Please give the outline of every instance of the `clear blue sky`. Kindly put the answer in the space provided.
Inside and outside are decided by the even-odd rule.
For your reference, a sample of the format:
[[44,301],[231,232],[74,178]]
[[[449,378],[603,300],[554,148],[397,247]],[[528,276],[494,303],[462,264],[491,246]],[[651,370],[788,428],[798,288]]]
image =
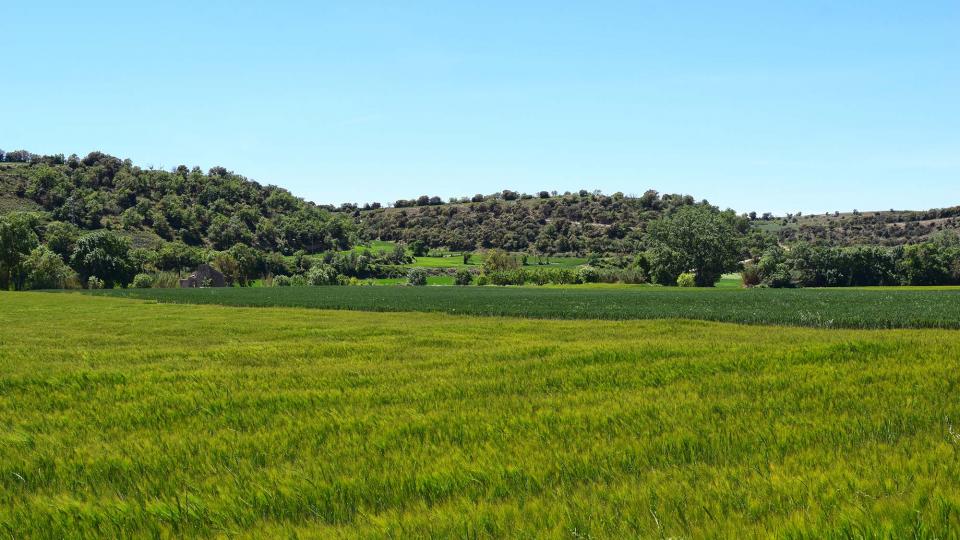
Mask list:
[[960,1],[765,1],[749,2],[533,2],[224,2],[11,2],[2,9],[0,41],[4,67],[0,71],[0,148],[71,154],[98,149],[147,166],[220,165],[319,202],[387,201],[424,194],[448,196],[513,189],[521,191],[595,189],[639,194],[649,188],[690,194],[739,211],[809,211],[934,207],[960,204]]

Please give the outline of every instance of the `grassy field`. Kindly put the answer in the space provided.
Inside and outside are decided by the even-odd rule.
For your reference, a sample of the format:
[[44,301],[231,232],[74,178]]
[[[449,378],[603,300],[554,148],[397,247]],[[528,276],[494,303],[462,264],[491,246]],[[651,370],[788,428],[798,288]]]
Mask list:
[[960,526],[960,333],[943,330],[826,330],[745,326],[693,321],[541,321],[415,313],[379,313],[160,304],[80,295],[0,292],[0,530],[13,537],[227,536],[266,537],[742,537],[953,537]]
[[820,327],[879,328],[960,328],[960,289],[938,290],[840,289],[685,289],[637,286],[511,287],[338,287],[183,289],[136,289],[97,291],[91,294],[149,299],[165,302],[251,306],[278,306],[377,311],[415,311],[564,319],[648,319],[679,318],[757,324],[772,324]]

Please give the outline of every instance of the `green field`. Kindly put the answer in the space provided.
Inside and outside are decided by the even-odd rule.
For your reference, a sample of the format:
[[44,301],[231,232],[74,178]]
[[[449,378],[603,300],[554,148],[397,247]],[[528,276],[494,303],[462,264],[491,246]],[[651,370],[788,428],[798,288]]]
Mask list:
[[161,304],[74,294],[0,293],[0,530],[10,537],[416,537],[622,538],[627,537],[883,537],[948,538],[960,530],[960,333],[946,330],[827,330],[736,325],[693,321],[551,321],[420,313],[383,313]]
[[300,287],[200,289],[136,289],[97,291],[92,294],[141,298],[166,302],[252,306],[277,306],[378,311],[419,311],[461,314],[570,319],[644,319],[677,318],[756,324],[772,324],[820,327],[877,328],[960,328],[960,289],[914,290],[870,289],[687,289],[639,286],[589,286],[561,287]]

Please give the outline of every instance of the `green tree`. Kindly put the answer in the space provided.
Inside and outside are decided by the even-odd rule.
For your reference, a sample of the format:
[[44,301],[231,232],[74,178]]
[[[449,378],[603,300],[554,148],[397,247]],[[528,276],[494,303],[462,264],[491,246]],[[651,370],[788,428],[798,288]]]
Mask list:
[[62,222],[54,221],[47,224],[44,230],[44,240],[46,244],[51,250],[60,255],[64,262],[68,262],[72,255],[76,242],[79,237],[79,231],[74,224]]
[[103,281],[105,287],[111,288],[117,285],[126,286],[132,278],[135,272],[134,265],[130,258],[131,245],[128,239],[111,231],[101,230],[81,236],[76,244],[71,260],[71,265],[78,273],[82,282],[88,282],[89,278],[94,276]]
[[237,280],[240,286],[246,286],[261,273],[260,271],[263,266],[263,256],[259,251],[245,244],[239,243],[230,248],[229,253],[237,263]]
[[182,242],[172,242],[163,244],[158,251],[155,263],[158,269],[164,271],[180,271],[194,268],[203,261],[203,256],[199,249],[189,246]]
[[38,219],[33,213],[16,212],[0,217],[0,290],[8,290],[11,286],[16,290],[23,289],[27,276],[27,272],[24,265],[25,259],[40,242],[35,231]]
[[731,212],[720,212],[706,206],[682,206],[671,214],[652,223],[648,230],[652,248],[651,265],[660,284],[673,285],[681,273],[694,272],[697,286],[714,286],[724,272],[735,270],[740,249],[740,233],[736,222],[739,218]]
[[65,264],[60,256],[48,248],[41,245],[32,250],[30,254],[26,259],[24,264],[27,272],[27,286],[32,289],[55,289],[64,288],[66,281],[72,273],[71,269]]
[[516,258],[503,250],[499,249],[491,249],[486,254],[483,265],[484,272],[488,274],[495,272],[517,269],[520,265]]

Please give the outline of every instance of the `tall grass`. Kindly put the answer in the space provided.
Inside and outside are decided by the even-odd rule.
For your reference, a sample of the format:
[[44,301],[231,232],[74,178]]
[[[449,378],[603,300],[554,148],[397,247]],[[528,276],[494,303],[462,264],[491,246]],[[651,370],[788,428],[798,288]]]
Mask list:
[[517,537],[521,538],[748,537],[954,537],[960,527],[960,333],[941,330],[826,330],[746,326],[689,321],[551,321],[409,313],[374,313],[158,304],[72,294],[0,293],[0,530],[14,538],[139,537]]

